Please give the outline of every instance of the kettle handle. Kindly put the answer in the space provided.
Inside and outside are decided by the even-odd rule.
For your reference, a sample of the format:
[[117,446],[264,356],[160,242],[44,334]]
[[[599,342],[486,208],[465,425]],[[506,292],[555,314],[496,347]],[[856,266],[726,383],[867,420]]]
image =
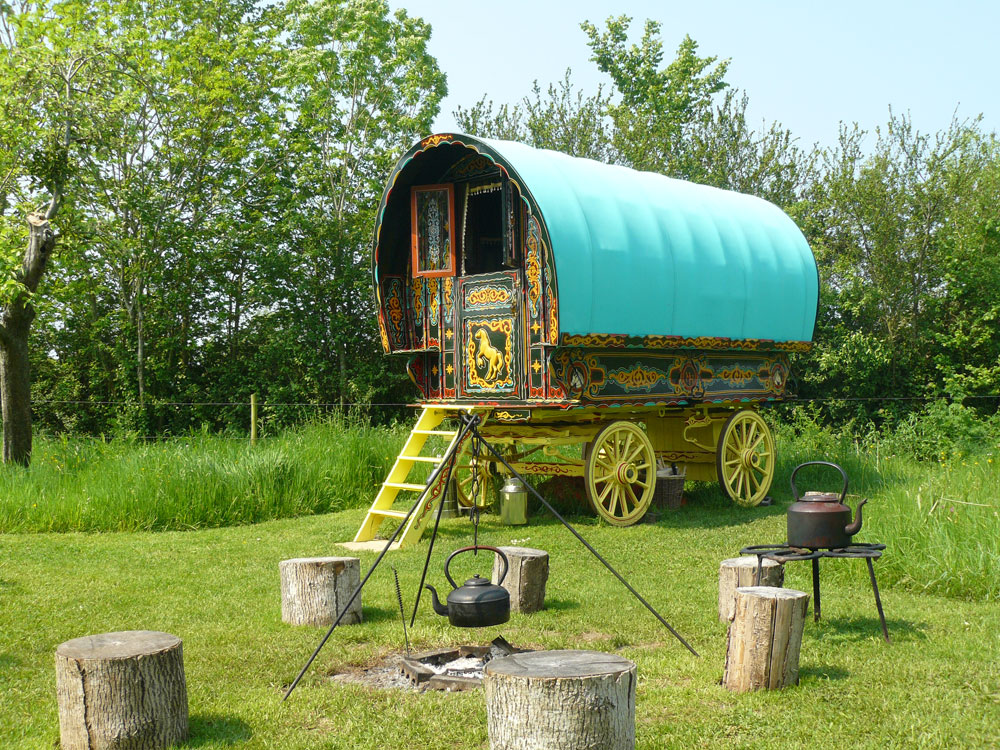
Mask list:
[[794,480],[796,474],[801,468],[812,465],[826,466],[834,468],[839,471],[843,479],[843,489],[840,496],[840,502],[844,503],[848,489],[848,479],[845,471],[838,465],[831,462],[821,461],[811,461],[798,465],[792,472],[790,479],[790,484],[795,502],[800,499]]
[[444,572],[447,579],[454,589],[459,588],[449,573],[449,566],[453,558],[458,555],[465,552],[480,549],[493,551],[500,557],[503,563],[503,571],[498,582],[498,585],[502,583],[508,573],[509,563],[507,556],[498,547],[479,545],[474,545],[458,549],[452,553],[447,559],[444,568]]

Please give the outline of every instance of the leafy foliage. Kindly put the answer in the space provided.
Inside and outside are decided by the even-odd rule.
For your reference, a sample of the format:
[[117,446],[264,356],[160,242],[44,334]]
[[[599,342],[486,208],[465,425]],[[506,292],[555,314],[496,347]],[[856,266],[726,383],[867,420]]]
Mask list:
[[[446,89],[445,76],[427,50],[431,27],[380,0],[289,0],[264,6],[248,0],[153,2],[126,0],[5,3],[0,33],[0,299],[36,315],[30,340],[36,414],[46,430],[133,434],[180,433],[199,425],[245,425],[245,408],[206,406],[178,409],[169,402],[231,403],[259,393],[277,423],[300,420],[299,404],[406,401],[413,396],[398,360],[383,359],[378,346],[368,268],[372,225],[384,178],[402,149],[428,131]],[[820,262],[821,298],[814,352],[796,357],[800,394],[818,401],[818,418],[865,433],[873,426],[905,429],[909,413],[925,399],[950,398],[991,413],[1000,389],[1000,339],[994,334],[1000,310],[1000,148],[978,120],[956,122],[939,134],[921,133],[907,116],[894,115],[873,132],[845,124],[835,147],[806,149],[779,123],[752,125],[748,118],[748,94],[728,86],[728,60],[701,55],[696,40],[683,36],[670,59],[660,25],[648,21],[633,34],[629,17],[581,25],[594,63],[610,82],[592,93],[575,87],[569,69],[560,81],[534,87],[519,103],[496,105],[486,97],[455,114],[462,129],[758,195],[783,207],[800,224]],[[58,246],[37,292],[30,293],[21,270],[29,235],[25,216],[42,208],[58,233]]]

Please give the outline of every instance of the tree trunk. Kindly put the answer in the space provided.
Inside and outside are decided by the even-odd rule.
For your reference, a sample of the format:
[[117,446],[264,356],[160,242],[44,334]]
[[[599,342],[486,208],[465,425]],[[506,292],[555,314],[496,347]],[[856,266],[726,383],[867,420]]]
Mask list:
[[775,587],[756,586],[737,588],[734,617],[728,633],[726,658],[722,685],[735,693],[764,689],[777,689],[798,684],[799,655],[809,597],[805,592]]
[[545,551],[531,548],[515,547],[499,547],[508,558],[509,568],[503,582],[499,583],[500,575],[503,569],[502,559],[495,555],[492,582],[503,586],[510,594],[511,611],[528,614],[544,610],[545,589],[549,572],[549,555]]
[[[26,294],[21,294],[14,301],[4,305],[0,317],[0,398],[2,402],[3,444],[3,462],[28,466],[32,447],[32,429],[30,387],[30,365],[28,353],[28,336],[35,312]],[[36,290],[55,244],[56,238],[45,215],[34,213],[28,216],[29,238],[19,277],[27,290],[32,293]]]
[[56,651],[56,681],[61,743],[62,750],[157,750],[171,746],[186,739],[188,732],[188,707],[181,639],[167,633],[151,631],[126,631],[78,638],[61,644]]
[[347,343],[342,341],[338,352],[339,358],[339,391],[340,395],[339,399],[341,412],[344,409],[346,401],[345,395],[347,386],[346,353]]
[[[720,621],[727,622],[733,619],[735,608],[736,589],[753,586],[758,562],[756,556],[752,555],[724,560],[720,565],[719,578],[719,593],[718,608]],[[763,559],[760,581],[755,585],[775,587],[782,587],[784,580],[784,566],[772,560]]]
[[0,347],[0,398],[2,402],[3,440],[3,462],[28,466],[32,449],[32,423],[30,393],[30,367],[28,353],[28,335],[31,317],[26,309],[22,308],[12,315],[10,310],[5,310],[3,316],[5,332]]
[[[140,408],[144,406],[145,387],[144,386],[144,370],[145,346],[143,324],[143,316],[141,294],[142,294],[141,288],[136,300],[137,312],[137,377],[138,397]],[[145,412],[143,408],[143,419],[145,422]]]
[[632,750],[635,745],[635,710],[636,668],[633,662],[618,656],[600,652],[571,650],[530,652],[493,660],[486,666],[484,682],[490,750],[561,750],[571,748],[600,748],[608,750]]
[[[351,557],[318,557],[283,560],[279,563],[281,592],[282,621],[290,624],[323,626],[332,625],[360,584],[360,559]],[[361,595],[357,595],[341,622],[343,625],[363,622]]]

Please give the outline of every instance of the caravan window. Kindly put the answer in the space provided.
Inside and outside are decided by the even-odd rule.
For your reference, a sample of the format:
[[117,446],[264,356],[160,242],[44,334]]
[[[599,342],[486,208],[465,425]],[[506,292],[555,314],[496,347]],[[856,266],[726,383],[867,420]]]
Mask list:
[[454,189],[451,184],[414,187],[411,194],[411,229],[412,265],[415,276],[449,276],[455,273]]

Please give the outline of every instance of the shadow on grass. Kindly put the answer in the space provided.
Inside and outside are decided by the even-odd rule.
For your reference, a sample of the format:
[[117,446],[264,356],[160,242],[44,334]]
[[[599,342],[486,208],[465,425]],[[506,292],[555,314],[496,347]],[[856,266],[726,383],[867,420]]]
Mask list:
[[[881,626],[878,616],[873,614],[872,616],[836,617],[831,618],[824,616],[819,623],[814,623],[813,637],[819,640],[865,640],[873,636],[883,639]],[[919,641],[926,640],[928,626],[924,623],[915,623],[908,620],[887,618],[886,623],[892,641]]]
[[210,714],[192,715],[189,719],[189,740],[181,746],[194,748],[220,744],[225,745],[235,745],[249,740],[252,736],[251,727],[243,720],[230,717]]
[[850,676],[850,672],[840,667],[832,666],[800,666],[799,671],[799,676],[800,682],[804,680],[843,680]]
[[544,609],[549,610],[565,611],[579,609],[581,605],[577,600],[557,599],[547,597],[545,598]]
[[[373,607],[368,605],[363,605],[363,623],[374,623],[383,622],[391,620],[400,620],[400,613],[398,607],[390,608]],[[428,595],[427,600],[429,608],[430,597]],[[409,616],[409,612],[407,612],[407,623]]]
[[[713,528],[742,525],[752,520],[786,513],[788,502],[777,502],[773,505],[744,508],[737,506],[724,496],[717,484],[706,482],[690,482],[686,487],[684,495],[685,503],[680,509],[662,509],[651,507],[647,515],[647,521],[666,528]],[[588,509],[583,478],[556,477],[548,480],[538,487],[543,496],[573,525],[586,525],[598,522],[595,516],[579,515]],[[531,523],[542,525],[545,518],[558,522],[533,498]]]

